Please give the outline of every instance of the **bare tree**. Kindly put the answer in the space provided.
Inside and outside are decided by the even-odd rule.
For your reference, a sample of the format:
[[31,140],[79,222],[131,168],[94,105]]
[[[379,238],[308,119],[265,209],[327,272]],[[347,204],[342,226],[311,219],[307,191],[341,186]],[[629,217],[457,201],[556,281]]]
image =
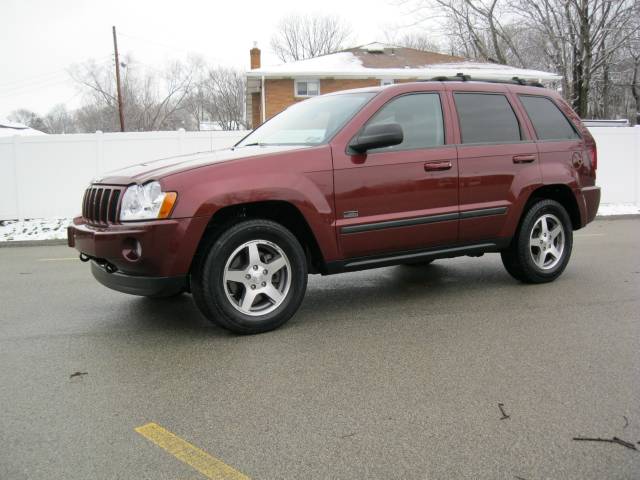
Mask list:
[[[184,115],[182,110],[195,82],[196,66],[191,63],[174,62],[162,70],[150,69],[138,62],[128,57],[123,62],[125,66],[122,78],[124,107],[129,130],[148,131],[184,127]],[[85,93],[85,106],[92,103],[92,108],[85,108],[82,114],[87,115],[91,113],[103,116],[102,109],[112,112],[113,120],[102,128],[107,131],[116,131],[117,105],[113,72],[113,68],[89,62],[72,68],[70,72],[72,77]],[[84,123],[92,123],[86,117]]]
[[[606,100],[610,94],[612,68],[617,53],[627,44],[638,28],[633,21],[637,16],[638,0],[404,0],[404,4],[410,4],[421,20],[443,20],[454,48],[466,56],[531,68],[553,69],[563,76],[562,91],[580,116],[589,116],[592,83],[597,79],[600,83],[600,91]],[[608,116],[608,106],[601,111]]]
[[598,75],[602,75],[606,95],[609,86],[608,71],[617,51],[625,46],[639,27],[633,25],[634,14],[633,9],[638,7],[635,0],[515,0],[514,6],[519,8],[521,18],[529,28],[538,31],[549,40],[544,52],[554,64],[565,79],[564,85],[565,95],[580,116],[588,116],[589,99],[592,80]]
[[28,127],[47,133],[46,131],[47,127],[43,119],[36,113],[30,110],[26,109],[17,109],[9,114],[8,117],[9,120],[15,122],[20,123]]
[[271,47],[275,54],[284,62],[301,60],[332,53],[344,49],[351,36],[351,27],[338,17],[331,15],[291,15],[280,20],[276,32],[271,39]]
[[206,97],[205,108],[212,120],[218,123],[223,130],[238,130],[246,128],[244,116],[246,86],[244,74],[240,71],[226,68],[217,68],[209,71],[208,76],[203,82]]
[[432,38],[433,37],[425,33],[418,32],[398,33],[398,29],[393,29],[385,30],[385,38],[387,43],[397,46],[432,52],[439,52],[441,48],[440,44]]
[[58,104],[51,109],[44,118],[43,121],[47,128],[46,133],[55,134],[63,134],[76,133],[77,129],[73,113],[68,111],[64,104]]

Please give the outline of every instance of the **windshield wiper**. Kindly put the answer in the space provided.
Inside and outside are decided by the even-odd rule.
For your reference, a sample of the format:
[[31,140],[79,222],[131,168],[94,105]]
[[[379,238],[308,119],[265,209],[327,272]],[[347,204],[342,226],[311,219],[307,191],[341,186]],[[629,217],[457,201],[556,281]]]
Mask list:
[[253,143],[246,144],[244,145],[240,145],[244,147],[253,146],[267,146],[268,144],[260,142],[255,142]]

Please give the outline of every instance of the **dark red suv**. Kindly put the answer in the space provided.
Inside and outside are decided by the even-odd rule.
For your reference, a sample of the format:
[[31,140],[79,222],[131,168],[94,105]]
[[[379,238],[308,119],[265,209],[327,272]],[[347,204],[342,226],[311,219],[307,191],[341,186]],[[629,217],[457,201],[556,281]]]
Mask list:
[[290,107],[249,134],[231,149],[176,157],[130,167],[95,180],[84,196],[82,213],[68,230],[69,245],[78,249],[99,282],[120,292],[161,298],[191,292],[202,313],[212,321],[239,334],[263,332],[280,326],[296,312],[305,294],[308,273],[329,274],[399,264],[426,264],[435,259],[500,251],[505,268],[514,278],[527,283],[552,282],[568,264],[572,248],[572,232],[594,220],[601,192],[595,184],[597,157],[594,139],[558,93],[518,81],[496,83],[461,80],[432,81],[346,91],[310,99]]

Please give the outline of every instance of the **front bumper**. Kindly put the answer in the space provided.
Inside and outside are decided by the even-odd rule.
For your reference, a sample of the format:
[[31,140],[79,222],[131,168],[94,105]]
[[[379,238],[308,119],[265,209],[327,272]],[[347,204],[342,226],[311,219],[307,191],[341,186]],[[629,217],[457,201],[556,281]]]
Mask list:
[[168,277],[154,277],[130,275],[117,272],[111,273],[108,272],[102,267],[92,260],[91,265],[91,270],[93,275],[99,283],[111,289],[128,294],[146,296],[169,296],[183,291],[188,290],[187,275]]
[[178,277],[187,275],[193,258],[208,221],[205,217],[160,220],[125,224],[113,224],[102,227],[87,224],[82,217],[77,217],[68,229],[68,245],[101,264],[106,264],[121,274],[145,277]]

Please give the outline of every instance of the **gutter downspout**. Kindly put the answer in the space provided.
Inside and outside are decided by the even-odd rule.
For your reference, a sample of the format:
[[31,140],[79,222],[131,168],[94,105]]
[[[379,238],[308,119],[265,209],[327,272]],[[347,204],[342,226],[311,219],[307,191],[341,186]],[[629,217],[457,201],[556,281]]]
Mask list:
[[265,78],[264,73],[261,77],[261,123],[264,123],[266,119],[266,114],[265,110],[266,106],[266,101],[265,96],[266,98],[265,87]]

